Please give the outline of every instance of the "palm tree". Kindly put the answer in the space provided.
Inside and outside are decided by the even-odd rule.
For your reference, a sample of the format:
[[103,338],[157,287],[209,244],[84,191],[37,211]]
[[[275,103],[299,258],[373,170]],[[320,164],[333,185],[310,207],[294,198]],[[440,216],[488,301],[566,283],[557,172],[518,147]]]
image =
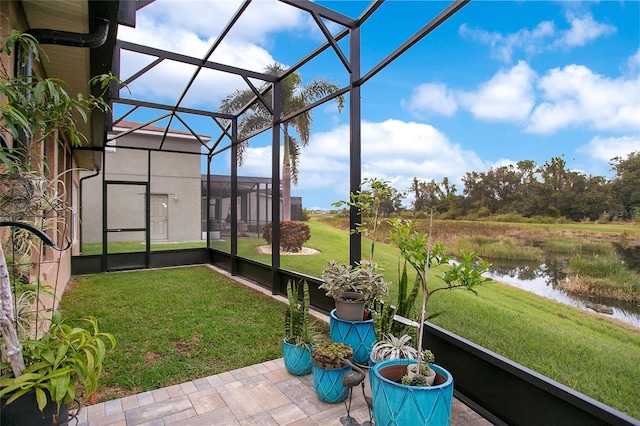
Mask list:
[[[308,145],[312,121],[312,115],[310,109],[288,120],[283,123],[284,142],[282,173],[282,194],[283,202],[282,217],[285,221],[291,219],[291,183],[297,186],[300,148]],[[307,85],[303,86],[300,74],[294,72],[288,75],[282,82],[281,113],[285,116],[298,110],[337,91],[339,87],[335,84],[321,78],[317,78]],[[238,133],[240,137],[246,136],[271,124],[273,118],[266,106],[261,101],[257,100],[242,114],[238,124]],[[222,100],[220,111],[226,113],[236,113],[255,98],[254,92],[249,89],[235,91]],[[272,64],[266,67],[265,72],[271,75],[282,75],[286,70],[281,64]],[[247,144],[243,143],[238,146],[238,162],[241,166]],[[341,94],[336,100],[340,112],[344,105],[344,98]],[[271,102],[270,89],[265,96],[266,102]],[[290,127],[297,133],[300,142],[290,132]]]

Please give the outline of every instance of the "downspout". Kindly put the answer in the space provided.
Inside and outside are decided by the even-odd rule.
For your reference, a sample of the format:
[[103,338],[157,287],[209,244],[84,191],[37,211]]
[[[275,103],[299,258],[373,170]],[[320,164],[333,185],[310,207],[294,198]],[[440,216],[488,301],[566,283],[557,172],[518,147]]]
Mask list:
[[83,232],[82,228],[83,224],[82,217],[83,217],[82,213],[83,205],[82,199],[83,189],[83,182],[84,180],[98,176],[100,172],[100,170],[96,168],[95,173],[81,178],[79,180],[79,202],[78,200],[79,208],[79,221],[78,219],[79,227],[79,236],[80,234],[79,243],[79,247],[80,253],[82,253],[83,247]]
[[[101,46],[106,42],[108,36],[110,24],[108,20],[101,18],[96,18],[98,25],[98,29],[93,33],[78,33],[48,29],[29,29],[25,33],[34,37],[39,44],[46,44],[61,45],[73,47],[94,48]],[[26,75],[29,83],[33,72],[33,51],[29,48],[28,52],[24,52],[20,44],[17,45],[16,52],[15,70],[14,75]],[[28,145],[27,135],[24,131],[20,131],[20,144],[27,150],[31,148]],[[25,96],[29,97],[30,93],[25,93]]]
[[[49,29],[30,29],[25,32],[34,37],[39,44],[59,45],[73,47],[88,48],[90,49],[102,46],[107,40],[111,23],[107,20],[99,17],[95,19],[98,26],[97,30],[92,33],[78,33]],[[80,220],[82,217],[82,184],[85,179],[92,178],[100,174],[97,168],[94,174],[81,178],[79,182],[79,206]],[[26,63],[22,69],[25,75],[31,75],[33,63],[32,54],[31,50],[29,50]],[[83,245],[82,219],[79,221],[80,227],[80,250],[82,253]],[[19,51],[18,57],[23,54]]]

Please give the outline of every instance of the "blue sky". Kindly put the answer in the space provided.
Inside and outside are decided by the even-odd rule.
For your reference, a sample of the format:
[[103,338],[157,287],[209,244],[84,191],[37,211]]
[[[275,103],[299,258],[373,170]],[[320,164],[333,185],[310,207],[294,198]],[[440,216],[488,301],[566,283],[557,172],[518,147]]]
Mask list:
[[[540,165],[556,156],[563,156],[569,168],[590,175],[610,175],[609,159],[640,150],[640,1],[574,1],[473,1],[366,83],[362,89],[362,177],[373,176],[390,181],[399,191],[407,188],[414,177],[424,180],[450,178],[462,193],[461,177],[468,171],[482,171],[523,160],[533,160]],[[304,12],[274,1],[256,0],[209,60],[259,71],[275,61],[289,67],[325,40],[314,21]],[[156,1],[138,12],[136,29],[120,27],[118,38],[202,58],[240,3],[235,1]],[[339,114],[333,101],[313,110],[314,123],[309,146],[301,151],[299,184],[291,190],[293,196],[302,196],[304,208],[329,208],[332,202],[348,197],[348,109]],[[448,5],[448,2],[388,0],[362,28],[362,74],[367,72]],[[193,67],[166,61],[130,85],[131,93],[123,96],[170,104],[176,101],[193,73]],[[247,87],[240,78],[209,71],[202,72],[185,98],[183,106],[216,110],[225,94]],[[345,87],[349,76],[335,54],[329,50],[300,70],[303,84],[321,76]],[[270,176],[271,160],[268,136],[252,139],[240,175]],[[340,1],[317,2],[355,19],[370,2]],[[150,62],[149,58],[128,53],[121,58],[123,79]],[[217,126],[208,120],[194,119],[189,121],[199,133],[218,137]],[[228,174],[229,157],[227,152],[215,159],[213,173]],[[130,120],[147,121],[161,114],[143,110],[130,116]],[[326,23],[333,34],[342,29],[338,24]],[[348,57],[347,39],[339,44]]]

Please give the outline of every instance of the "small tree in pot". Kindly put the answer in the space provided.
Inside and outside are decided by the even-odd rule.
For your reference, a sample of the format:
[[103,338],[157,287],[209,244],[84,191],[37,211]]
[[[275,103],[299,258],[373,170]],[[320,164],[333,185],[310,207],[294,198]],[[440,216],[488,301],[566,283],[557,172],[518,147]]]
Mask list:
[[[432,217],[427,234],[414,232],[413,222],[397,220],[392,223],[392,238],[399,248],[402,256],[415,270],[421,285],[422,300],[418,328],[417,360],[400,359],[380,361],[375,364],[372,370],[373,377],[371,381],[375,424],[448,424],[450,420],[453,395],[453,379],[450,373],[438,365],[428,364],[432,359],[431,353],[423,349],[423,341],[427,302],[434,293],[448,289],[464,288],[475,293],[475,287],[491,280],[481,276],[490,266],[472,253],[463,252],[459,264],[450,263],[444,254],[444,247],[440,244],[431,245]],[[440,272],[442,281],[440,285],[430,282],[430,272],[433,268]],[[425,373],[435,370],[434,386],[424,386],[428,383]],[[412,369],[417,374],[411,378]]]
[[[414,224],[410,221],[396,220],[392,222],[392,232],[391,237],[400,250],[401,255],[414,269],[421,284],[422,296],[422,301],[419,319],[417,348],[418,354],[417,359],[425,361],[423,354],[423,331],[426,318],[426,310],[429,298],[436,292],[460,288],[476,293],[475,287],[493,280],[482,276],[488,269],[490,265],[471,252],[461,251],[460,263],[450,263],[450,259],[444,255],[444,246],[440,243],[436,243],[433,247],[431,241],[431,234],[433,215],[431,214],[428,234],[414,232]],[[433,285],[429,287],[429,270],[443,265],[444,272],[441,278],[445,285],[438,287]]]

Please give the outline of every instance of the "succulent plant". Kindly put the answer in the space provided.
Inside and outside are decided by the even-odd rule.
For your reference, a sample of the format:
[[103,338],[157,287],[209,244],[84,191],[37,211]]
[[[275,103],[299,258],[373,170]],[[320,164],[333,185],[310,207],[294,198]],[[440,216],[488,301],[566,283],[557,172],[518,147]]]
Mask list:
[[426,375],[419,374],[417,375],[411,376],[411,377],[407,375],[403,376],[402,380],[402,384],[410,386],[429,386]]
[[378,341],[373,347],[371,353],[372,359],[376,362],[389,359],[396,359],[400,358],[413,359],[417,359],[417,350],[411,346],[411,336],[405,334],[399,337],[396,337],[391,334],[385,334],[382,340]]
[[288,343],[299,346],[306,347],[314,341],[315,334],[315,330],[311,321],[309,311],[310,302],[308,284],[306,281],[302,281],[303,297],[302,304],[298,300],[299,284],[293,280],[289,280],[287,288],[287,295],[289,303],[285,313],[285,338]]
[[350,345],[340,342],[326,341],[324,342],[320,342],[313,345],[311,355],[314,362],[318,365],[327,368],[338,368],[343,366],[341,359],[350,359],[353,355],[353,349]]
[[343,292],[352,291],[362,293],[364,300],[370,304],[388,293],[388,288],[390,283],[384,280],[384,276],[367,267],[355,267],[335,261],[328,261],[328,266],[322,271],[322,278],[324,282],[318,288],[325,290],[328,297],[338,298]]

